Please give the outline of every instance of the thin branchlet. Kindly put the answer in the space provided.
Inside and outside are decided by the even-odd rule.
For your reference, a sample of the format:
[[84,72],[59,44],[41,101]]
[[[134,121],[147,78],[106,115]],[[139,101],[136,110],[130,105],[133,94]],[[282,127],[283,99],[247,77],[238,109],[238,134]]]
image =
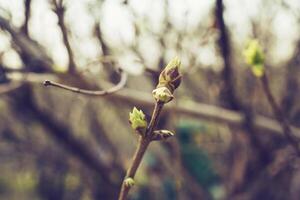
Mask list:
[[122,89],[126,85],[128,74],[123,71],[121,71],[121,77],[119,83],[114,86],[106,90],[88,90],[70,86],[47,80],[43,82],[44,86],[51,86],[66,90],[73,92],[82,94],[86,95],[95,96],[103,96],[111,94],[116,92]]

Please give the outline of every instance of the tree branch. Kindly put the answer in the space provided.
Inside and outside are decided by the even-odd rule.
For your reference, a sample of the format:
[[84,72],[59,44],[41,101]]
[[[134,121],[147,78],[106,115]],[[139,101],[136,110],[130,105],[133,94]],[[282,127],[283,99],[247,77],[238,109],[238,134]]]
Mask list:
[[25,16],[24,23],[22,27],[22,29],[21,27],[23,33],[28,36],[28,25],[31,13],[30,11],[31,1],[32,0],[25,0],[24,4],[25,14],[24,12]]
[[58,18],[58,24],[61,30],[63,38],[63,42],[65,46],[68,53],[69,63],[69,67],[68,69],[70,73],[75,73],[77,68],[76,65],[74,58],[68,35],[67,27],[66,27],[64,22],[65,12],[65,7],[63,4],[63,0],[52,0],[53,8],[53,10],[56,14]]
[[103,96],[111,94],[116,92],[122,89],[125,85],[127,81],[127,73],[123,71],[121,71],[121,77],[119,83],[109,89],[105,90],[98,90],[100,91],[82,89],[74,87],[69,86],[62,84],[54,82],[48,80],[44,81],[44,85],[47,86],[52,86],[56,87],[73,92],[87,95],[96,96]]
[[272,94],[270,89],[268,77],[267,77],[265,73],[260,79],[262,83],[263,89],[265,93],[269,103],[275,116],[281,125],[284,135],[289,143],[294,149],[296,153],[300,156],[299,142],[292,133],[292,131],[286,118],[280,107],[278,106],[276,101]]
[[126,176],[122,184],[121,189],[118,200],[125,200],[128,194],[131,187],[126,186],[125,181],[126,178],[134,178],[137,170],[148,147],[151,141],[153,131],[157,124],[159,116],[164,105],[165,104],[160,103],[156,103],[153,112],[149,125],[145,134],[145,137],[141,136],[140,135],[138,146],[133,157],[133,161],[126,174]]

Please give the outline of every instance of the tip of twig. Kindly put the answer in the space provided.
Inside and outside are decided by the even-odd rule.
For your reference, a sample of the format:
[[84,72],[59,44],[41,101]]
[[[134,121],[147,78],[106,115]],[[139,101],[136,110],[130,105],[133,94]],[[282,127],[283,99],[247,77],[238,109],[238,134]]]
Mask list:
[[49,80],[45,80],[43,83],[43,85],[47,87],[47,86],[51,85],[51,82]]

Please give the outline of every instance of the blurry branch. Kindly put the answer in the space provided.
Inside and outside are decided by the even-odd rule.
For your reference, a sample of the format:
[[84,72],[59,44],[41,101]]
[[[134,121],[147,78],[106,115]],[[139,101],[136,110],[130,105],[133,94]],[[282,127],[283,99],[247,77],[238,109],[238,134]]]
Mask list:
[[52,71],[52,61],[47,55],[43,47],[41,47],[38,43],[27,36],[19,30],[11,25],[8,20],[0,16],[0,28],[6,31],[11,35],[12,39],[12,41],[16,47],[15,48],[18,53],[19,53],[21,58],[26,65],[25,65],[28,69],[28,71],[37,72],[43,72],[47,71],[48,72]]
[[[243,127],[245,118],[243,113],[238,112],[211,105],[200,103],[196,103],[188,101],[185,103],[183,102],[177,105],[172,104],[166,105],[164,110],[169,112],[191,116],[199,118],[206,120],[210,120],[219,123],[227,124],[231,125],[235,127]],[[152,104],[151,95],[144,92],[137,91],[132,89],[125,88],[120,91],[108,97],[113,99],[126,101],[131,104],[150,107]],[[279,123],[272,119],[259,115],[253,115],[253,123],[256,128],[266,131],[282,134],[282,130]],[[296,136],[300,138],[300,129],[293,127],[293,131]]]
[[[235,127],[243,127],[245,118],[243,113],[238,112],[212,105],[190,101],[186,101],[176,105],[173,102],[165,106],[165,111],[180,114],[186,115],[199,118],[206,120],[213,121],[217,123],[227,124],[231,125]],[[126,88],[121,88],[123,89],[118,91],[111,95],[110,95],[105,98],[120,100],[129,104],[134,104],[136,105],[149,107],[153,105],[152,98],[150,94],[132,89]],[[253,115],[253,123],[255,127],[262,130],[279,134],[283,134],[280,124],[276,121],[267,117],[260,115]],[[45,80],[45,76],[49,76],[52,79],[60,79],[52,74],[45,74],[41,78],[41,74],[33,73],[28,73],[25,78],[21,79],[24,83],[36,83],[40,84]],[[298,139],[300,137],[300,129],[295,127],[291,126],[292,131]],[[114,87],[112,83],[102,80],[101,81],[101,85],[109,88]],[[20,79],[13,76],[9,77],[13,81],[20,81]]]
[[28,115],[32,116],[43,125],[50,135],[56,139],[60,143],[64,146],[69,153],[77,158],[82,161],[82,163],[99,174],[105,182],[110,183],[112,182],[109,176],[110,168],[103,163],[99,158],[93,149],[87,144],[83,141],[76,138],[70,129],[59,121],[56,118],[46,111],[41,109],[36,103],[32,97],[31,90],[28,85],[24,85],[22,89],[12,97],[12,102],[16,104],[12,106],[16,109],[23,109]]
[[61,30],[63,38],[63,42],[65,46],[68,53],[69,63],[69,69],[68,69],[70,73],[75,73],[77,68],[74,60],[74,56],[70,45],[70,41],[68,35],[68,31],[64,21],[65,13],[66,8],[65,8],[63,0],[52,0],[53,10],[57,16],[58,18],[58,24]]
[[30,17],[30,12],[31,0],[25,0],[24,4],[25,14],[24,25],[23,23],[22,29],[21,27],[23,33],[28,36],[28,25]]
[[234,88],[233,70],[231,65],[230,50],[230,46],[228,32],[226,28],[223,15],[224,9],[223,0],[216,0],[216,9],[215,13],[218,27],[220,32],[219,40],[219,44],[221,52],[224,62],[224,68],[222,72],[223,80],[224,82],[222,86],[221,93],[222,98],[227,105],[224,105],[227,107],[232,109],[237,110],[239,106],[239,104],[237,101],[236,96],[234,90],[235,86]]
[[22,86],[24,84],[21,82],[7,82],[9,83],[1,84],[0,85],[0,96],[4,94],[9,93],[9,92],[14,90]]
[[292,131],[288,122],[284,114],[281,109],[278,105],[273,95],[272,94],[270,89],[268,77],[267,77],[265,73],[260,79],[262,83],[263,89],[265,93],[269,103],[275,116],[281,125],[284,134],[287,140],[294,149],[296,153],[300,156],[299,141],[299,139],[295,138],[295,137],[292,133]]
[[94,33],[101,47],[101,48],[103,55],[104,56],[108,56],[110,55],[110,51],[104,40],[102,32],[100,25],[100,22],[96,22],[95,25],[94,29]]
[[0,84],[8,82],[7,75],[6,77],[4,66],[3,68],[2,64],[0,64]]
[[244,117],[243,123],[245,131],[239,133],[233,138],[231,146],[232,150],[231,154],[233,158],[230,170],[228,183],[227,185],[229,190],[228,195],[228,199],[235,192],[240,185],[242,185],[245,180],[249,158],[247,158],[247,149],[249,145],[243,145],[242,143],[246,144],[250,142],[252,148],[258,153],[257,159],[261,160],[265,160],[268,156],[268,152],[264,148],[261,143],[256,134],[254,134],[254,121],[253,114],[250,107],[242,103],[238,97],[235,91],[234,68],[233,70],[232,61],[230,36],[224,20],[224,4],[223,0],[216,0],[216,7],[215,14],[220,36],[219,37],[219,45],[224,63],[224,67],[222,73],[222,83],[220,96],[222,102],[225,102],[225,107],[234,110],[239,111],[243,113]]
[[285,91],[281,104],[282,111],[284,112],[286,116],[289,116],[294,108],[297,101],[297,97],[298,93],[294,91],[299,91],[298,79],[299,75],[300,57],[300,40],[299,40],[293,56],[291,60],[286,64],[287,71],[286,72],[286,76],[285,81],[286,79],[285,87]]
[[265,56],[261,47],[258,41],[257,40],[253,40],[251,41],[250,41],[244,52],[247,64],[251,66],[252,73],[260,80],[262,84],[263,90],[272,109],[273,113],[280,124],[282,128],[284,135],[286,138],[288,142],[294,149],[296,153],[300,156],[299,141],[293,134],[288,121],[284,113],[277,103],[271,91],[268,78],[265,72],[265,64],[264,58]]
[[40,83],[47,78],[50,78],[55,80],[58,78],[52,74],[47,74],[33,73],[17,72],[13,72],[11,73],[6,73],[7,82],[0,84],[0,96],[2,95],[10,92],[17,89],[26,83]]
[[73,92],[87,95],[96,96],[103,96],[114,93],[122,89],[125,85],[127,81],[127,73],[120,69],[121,77],[119,83],[112,87],[106,90],[90,90],[82,89],[65,85],[60,83],[53,82],[48,80],[44,81],[44,85],[47,86],[52,86],[56,87]]

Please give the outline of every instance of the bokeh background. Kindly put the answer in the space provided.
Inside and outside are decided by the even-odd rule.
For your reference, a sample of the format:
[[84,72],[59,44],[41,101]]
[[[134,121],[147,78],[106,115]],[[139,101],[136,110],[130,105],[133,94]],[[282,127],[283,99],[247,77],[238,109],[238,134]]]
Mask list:
[[[271,200],[300,199],[300,178],[299,161],[284,136],[279,124],[275,119],[260,82],[252,75],[243,58],[243,48],[252,37],[258,39],[264,49],[266,73],[269,78],[271,91],[293,129],[293,134],[299,138],[300,106],[299,102],[300,42],[300,1],[293,0],[136,0],[0,0],[0,199],[11,200],[43,199],[52,200],[106,200],[117,199],[121,183],[137,144],[137,135],[132,131],[128,122],[128,113],[136,106],[150,116],[154,103],[151,92],[156,85],[159,72],[176,55],[182,60],[183,81],[175,96],[175,100],[164,109],[158,127],[175,131],[176,136],[164,142],[153,142],[146,154],[136,176],[136,185],[130,192],[130,200],[212,199]],[[114,94],[103,97],[92,97],[42,85],[45,79],[80,88],[98,90],[109,88],[120,81],[119,67],[128,75],[126,86]]]

